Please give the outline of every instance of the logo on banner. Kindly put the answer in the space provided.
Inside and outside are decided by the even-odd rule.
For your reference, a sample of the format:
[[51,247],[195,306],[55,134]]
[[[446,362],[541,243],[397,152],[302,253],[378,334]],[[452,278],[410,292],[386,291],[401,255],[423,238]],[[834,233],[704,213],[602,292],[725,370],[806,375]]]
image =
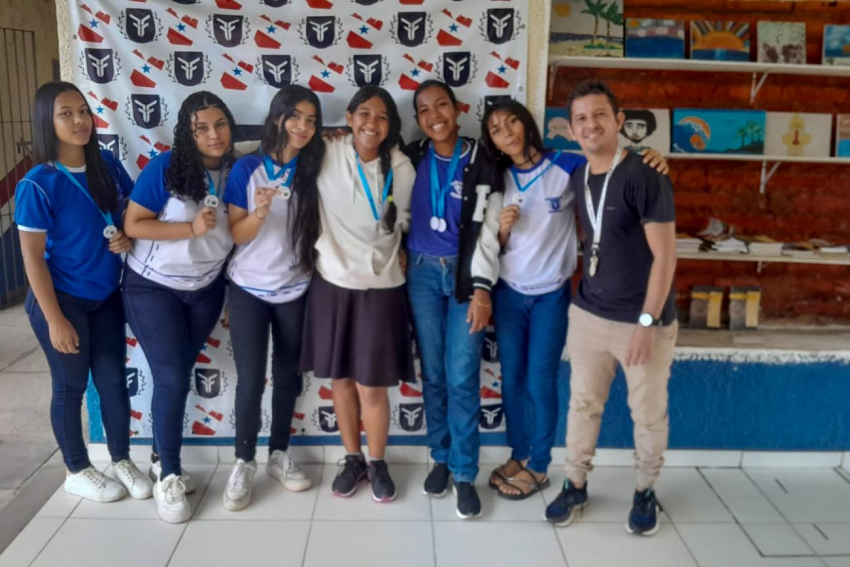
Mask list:
[[[200,436],[212,436],[216,435],[216,428],[223,422],[224,416],[222,413],[207,409],[200,405],[197,405],[193,408],[197,410],[204,416],[193,421],[191,431],[193,435]],[[183,422],[187,425],[188,419],[188,412]]]
[[323,49],[333,46],[339,41],[339,29],[341,29],[341,22],[339,18],[334,16],[312,16],[304,18],[299,25],[299,34],[304,42],[314,48]]
[[134,397],[144,392],[145,384],[144,375],[139,368],[126,367],[126,378],[128,393],[128,397]]
[[498,363],[499,361],[498,345],[496,339],[495,332],[491,331],[486,331],[482,354],[482,357],[485,362],[492,363]]
[[466,85],[471,82],[474,78],[477,71],[477,63],[474,55],[468,51],[460,52],[447,52],[442,55],[442,61],[438,63],[438,67],[441,69],[444,82],[451,87],[456,88]]
[[120,60],[113,49],[93,48],[87,48],[83,50],[80,63],[82,69],[92,82],[98,84],[106,84],[115,80],[119,77],[121,68]]
[[145,129],[153,129],[163,124],[166,120],[168,116],[168,111],[163,99],[160,95],[148,94],[133,94],[128,98],[126,108],[126,113],[131,122],[138,127]]
[[208,56],[204,53],[200,51],[175,51],[169,57],[167,63],[167,70],[172,79],[179,84],[185,86],[196,86],[206,82],[209,78],[211,74],[211,63]]
[[403,430],[411,432],[423,430],[425,426],[424,411],[424,403],[400,403],[394,413],[394,420],[397,426]]
[[298,66],[294,58],[290,55],[262,55],[258,61],[256,68],[257,75],[267,84],[276,88],[281,88],[285,86],[290,85],[298,79]]
[[369,55],[355,55],[349,59],[348,70],[348,76],[352,83],[358,87],[369,86],[383,86],[389,77],[389,64],[385,56],[368,54]]
[[275,8],[281,7],[288,4],[290,0],[260,0],[260,4]]
[[98,134],[97,136],[100,149],[111,152],[116,159],[120,161],[124,160],[128,153],[127,146],[123,139],[118,134]]
[[170,0],[173,2],[183,5],[188,5],[195,4],[199,2],[199,0]]
[[159,38],[161,31],[161,23],[158,15],[150,9],[132,8],[128,8],[120,13],[119,20],[119,25],[125,38],[136,43],[149,43]]
[[489,95],[481,98],[478,105],[477,112],[477,116],[479,121],[483,119],[484,111],[495,103],[503,101],[512,100],[512,97],[508,95]]
[[433,26],[431,17],[428,13],[424,12],[400,12],[393,18],[390,29],[392,35],[396,42],[407,47],[416,47],[428,42],[433,34]]
[[351,0],[354,2],[359,5],[364,6],[370,6],[374,5],[379,2],[384,1],[382,0]]
[[194,373],[194,380],[195,390],[198,396],[209,399],[221,396],[224,392],[226,388],[226,383],[224,375],[221,370],[213,368],[195,368]]
[[503,44],[509,42],[515,38],[518,32],[522,27],[519,16],[516,10],[511,8],[496,8],[488,9],[482,16],[479,26],[482,36],[489,42],[496,44]]
[[207,31],[209,36],[217,43],[225,47],[235,47],[245,43],[248,35],[250,35],[250,25],[246,20],[244,16],[223,14],[213,14],[207,18]]
[[336,414],[333,406],[320,406],[313,412],[313,423],[322,431],[328,433],[335,433],[339,431]]
[[496,429],[502,425],[503,419],[503,404],[494,404],[492,405],[482,405],[481,407],[479,424],[481,428],[489,430]]

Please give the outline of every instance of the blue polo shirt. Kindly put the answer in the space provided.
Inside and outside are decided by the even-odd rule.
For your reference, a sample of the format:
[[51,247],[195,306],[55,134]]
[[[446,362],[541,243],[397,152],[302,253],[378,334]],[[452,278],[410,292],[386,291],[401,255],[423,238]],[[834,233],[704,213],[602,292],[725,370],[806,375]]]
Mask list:
[[[17,184],[15,218],[19,230],[25,232],[43,232],[47,234],[45,257],[55,290],[85,299],[102,300],[111,295],[119,285],[122,263],[121,255],[108,251],[108,240],[102,236],[106,223],[94,203],[62,173],[49,164],[40,164],[34,168]],[[108,150],[101,153],[120,197],[118,207],[112,213],[114,223],[120,228],[125,201],[133,186],[133,182],[124,168]],[[73,177],[88,191],[88,186],[84,166],[80,168],[67,168]]]

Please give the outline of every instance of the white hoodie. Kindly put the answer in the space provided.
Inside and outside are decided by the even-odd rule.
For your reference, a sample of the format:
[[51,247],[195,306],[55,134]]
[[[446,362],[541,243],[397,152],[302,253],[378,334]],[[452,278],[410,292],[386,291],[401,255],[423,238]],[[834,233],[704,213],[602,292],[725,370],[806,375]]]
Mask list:
[[[411,195],[415,177],[415,171],[409,159],[397,147],[391,150],[391,165],[393,173],[393,199],[398,213],[395,231],[388,235],[383,228],[379,229],[360,179],[351,134],[340,140],[326,140],[326,154],[318,180],[322,232],[316,244],[318,254],[317,269],[322,278],[335,285],[350,289],[384,289],[402,286],[406,281],[399,264],[398,255],[403,232],[409,229]],[[384,186],[384,179],[380,172],[380,158],[361,165],[379,214],[383,216],[387,203],[381,204],[381,196]]]

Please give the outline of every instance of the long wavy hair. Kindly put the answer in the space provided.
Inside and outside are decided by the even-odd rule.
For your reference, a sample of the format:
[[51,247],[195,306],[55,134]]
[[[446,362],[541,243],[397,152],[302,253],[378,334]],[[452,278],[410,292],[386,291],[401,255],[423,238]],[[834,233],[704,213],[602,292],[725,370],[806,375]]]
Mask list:
[[[382,175],[386,179],[391,169],[391,159],[390,150],[401,142],[401,119],[396,105],[391,95],[383,87],[365,86],[359,89],[349,103],[346,111],[353,115],[359,106],[372,98],[377,97],[383,102],[387,110],[389,125],[387,138],[379,146],[380,167]],[[390,198],[393,194],[393,184],[389,187],[388,198],[388,206],[381,222],[384,229],[389,233],[394,232],[397,219],[397,208],[394,202]]]
[[[50,82],[39,87],[34,97],[33,122],[32,121],[33,134],[34,162],[40,164],[58,161],[60,142],[55,134],[53,113],[55,100],[60,94],[70,91],[77,92],[85,103],[85,96],[74,84],[66,82]],[[116,182],[110,173],[107,165],[102,157],[97,137],[96,127],[93,120],[91,136],[83,148],[86,167],[86,178],[89,191],[95,203],[102,211],[114,211],[118,203]]]
[[284,126],[285,122],[295,114],[296,106],[303,101],[314,105],[316,130],[311,140],[300,150],[292,188],[298,196],[296,207],[289,207],[289,222],[291,238],[299,267],[308,274],[315,270],[316,258],[315,245],[320,232],[319,202],[317,180],[325,153],[325,145],[320,137],[323,124],[321,104],[315,93],[307,88],[297,85],[290,85],[279,90],[272,100],[261,134],[261,152],[276,156],[284,150],[289,142],[288,135]]
[[513,164],[511,158],[498,149],[492,139],[489,129],[489,122],[492,115],[498,112],[503,112],[517,117],[524,128],[524,136],[523,155],[526,159],[530,160],[534,152],[541,156],[545,150],[539,128],[529,110],[523,104],[511,99],[505,99],[493,103],[485,111],[481,123],[481,135],[486,155],[491,162],[496,164],[497,173],[501,174]]
[[[166,172],[166,189],[176,197],[190,199],[197,203],[203,200],[207,193],[207,183],[205,167],[195,141],[194,126],[198,112],[210,108],[217,108],[221,110],[229,124],[232,136],[235,131],[235,122],[229,109],[219,97],[210,92],[201,91],[189,95],[183,102],[178,113],[178,119],[174,129],[172,155],[170,164]],[[223,158],[221,167],[229,168],[234,161],[232,137],[231,144]]]

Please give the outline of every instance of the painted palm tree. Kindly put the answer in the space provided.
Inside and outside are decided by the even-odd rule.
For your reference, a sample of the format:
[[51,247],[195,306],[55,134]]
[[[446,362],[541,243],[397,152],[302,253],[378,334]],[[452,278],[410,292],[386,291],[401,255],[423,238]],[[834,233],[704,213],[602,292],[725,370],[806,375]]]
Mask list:
[[581,13],[590,15],[594,17],[594,27],[593,38],[591,44],[594,47],[598,36],[599,19],[605,13],[606,5],[602,0],[585,0],[586,7]]
[[746,138],[748,134],[748,129],[743,126],[738,129],[736,133],[736,137],[740,137],[741,139],[741,148],[743,149],[746,144]]
[[756,129],[760,127],[756,122],[752,121],[748,121],[745,126],[747,130],[749,135],[750,135],[751,143],[755,142]]
[[754,142],[758,142],[763,141],[764,130],[760,125],[756,125],[753,131],[755,137]]
[[611,42],[611,24],[622,26],[624,22],[622,12],[620,12],[617,0],[613,0],[608,6],[607,9],[600,15],[606,22],[606,44],[610,50]]

